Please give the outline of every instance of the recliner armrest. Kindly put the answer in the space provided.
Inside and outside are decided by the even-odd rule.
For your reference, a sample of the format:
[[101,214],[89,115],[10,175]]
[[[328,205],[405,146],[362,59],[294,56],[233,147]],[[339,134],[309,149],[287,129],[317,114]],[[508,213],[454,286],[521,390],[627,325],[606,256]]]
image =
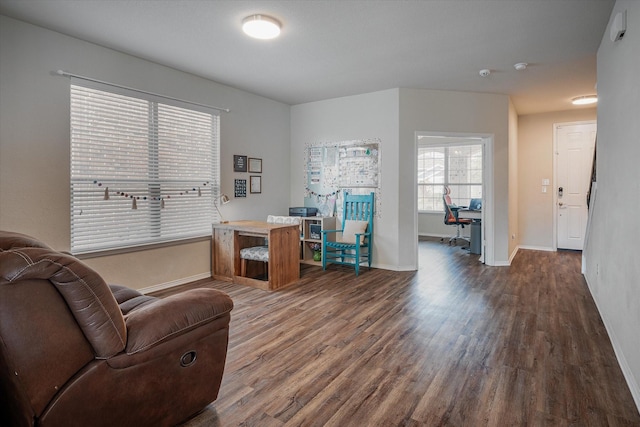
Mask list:
[[144,351],[152,347],[228,314],[233,309],[233,302],[229,296],[218,290],[207,288],[200,288],[187,291],[161,299],[133,310],[125,316],[128,336],[125,352],[129,355]]

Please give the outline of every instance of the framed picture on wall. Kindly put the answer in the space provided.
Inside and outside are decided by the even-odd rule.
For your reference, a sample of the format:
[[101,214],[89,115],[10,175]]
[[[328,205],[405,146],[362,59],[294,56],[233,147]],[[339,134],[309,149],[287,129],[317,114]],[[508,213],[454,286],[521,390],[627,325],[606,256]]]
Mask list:
[[235,179],[234,182],[234,197],[238,198],[242,197],[246,197],[246,179]]
[[262,159],[256,158],[248,158],[248,172],[251,173],[262,173]]
[[239,155],[235,155],[233,156],[234,172],[247,172],[247,156]]
[[250,176],[250,193],[261,193],[261,176]]

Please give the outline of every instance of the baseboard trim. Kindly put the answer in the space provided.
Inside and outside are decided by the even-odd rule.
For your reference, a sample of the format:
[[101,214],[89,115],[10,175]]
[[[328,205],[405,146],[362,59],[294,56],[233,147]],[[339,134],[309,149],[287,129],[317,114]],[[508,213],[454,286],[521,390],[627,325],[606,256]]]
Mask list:
[[519,248],[522,249],[529,250],[548,251],[554,252],[556,251],[554,248],[550,247],[539,246],[525,245],[520,245]]
[[510,266],[514,258],[518,252],[520,248],[520,246],[516,246],[512,253],[511,254],[508,261],[509,263]]
[[424,233],[418,233],[419,238],[420,237],[424,237],[443,238],[448,238],[452,236],[449,234],[442,234]]
[[208,272],[176,280],[144,288],[137,290],[143,294],[151,293],[163,290],[193,282],[199,280],[211,278],[211,272]]
[[631,393],[637,408],[640,412],[640,385],[636,382],[632,371],[619,344],[619,342],[612,328],[610,328],[608,319],[598,305],[598,301],[594,296],[593,288],[590,284],[589,279],[586,274],[584,275],[589,291],[595,303],[608,335],[612,344],[613,349],[622,372]]

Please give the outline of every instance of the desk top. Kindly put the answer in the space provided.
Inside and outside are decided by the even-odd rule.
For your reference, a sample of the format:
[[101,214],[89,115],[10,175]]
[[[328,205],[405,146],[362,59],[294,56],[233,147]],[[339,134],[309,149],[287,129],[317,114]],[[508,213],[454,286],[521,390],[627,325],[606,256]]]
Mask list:
[[213,228],[218,228],[236,230],[246,232],[264,233],[264,232],[275,229],[293,227],[299,227],[299,224],[285,224],[267,223],[266,221],[244,220],[238,221],[233,221],[225,223],[213,224]]
[[479,210],[460,209],[459,211],[458,209],[458,218],[463,219],[481,219],[482,217],[482,212],[483,211]]

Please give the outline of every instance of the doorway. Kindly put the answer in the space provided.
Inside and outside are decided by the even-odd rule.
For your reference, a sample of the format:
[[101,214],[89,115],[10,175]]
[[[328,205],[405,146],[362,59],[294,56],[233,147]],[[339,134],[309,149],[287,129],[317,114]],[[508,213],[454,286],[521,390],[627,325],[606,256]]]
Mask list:
[[[418,150],[421,144],[426,142],[443,145],[449,144],[453,145],[465,141],[469,143],[480,144],[482,148],[482,188],[481,235],[481,247],[479,261],[489,265],[494,265],[495,261],[494,250],[494,235],[493,211],[494,207],[493,194],[493,135],[486,134],[449,133],[435,132],[415,132],[415,161],[417,166],[418,156]],[[415,220],[416,237],[415,242],[416,259],[418,263],[417,269],[421,269],[418,254],[418,237],[420,232],[418,203],[416,203]],[[417,201],[418,195],[418,177],[415,173],[414,182],[414,194]],[[439,216],[441,222],[444,215],[444,211]],[[416,165],[414,170],[418,169]]]
[[588,122],[566,123],[554,124],[554,224],[554,237],[555,249],[583,250],[588,215],[587,196],[589,189],[595,145],[597,126],[595,121]]

